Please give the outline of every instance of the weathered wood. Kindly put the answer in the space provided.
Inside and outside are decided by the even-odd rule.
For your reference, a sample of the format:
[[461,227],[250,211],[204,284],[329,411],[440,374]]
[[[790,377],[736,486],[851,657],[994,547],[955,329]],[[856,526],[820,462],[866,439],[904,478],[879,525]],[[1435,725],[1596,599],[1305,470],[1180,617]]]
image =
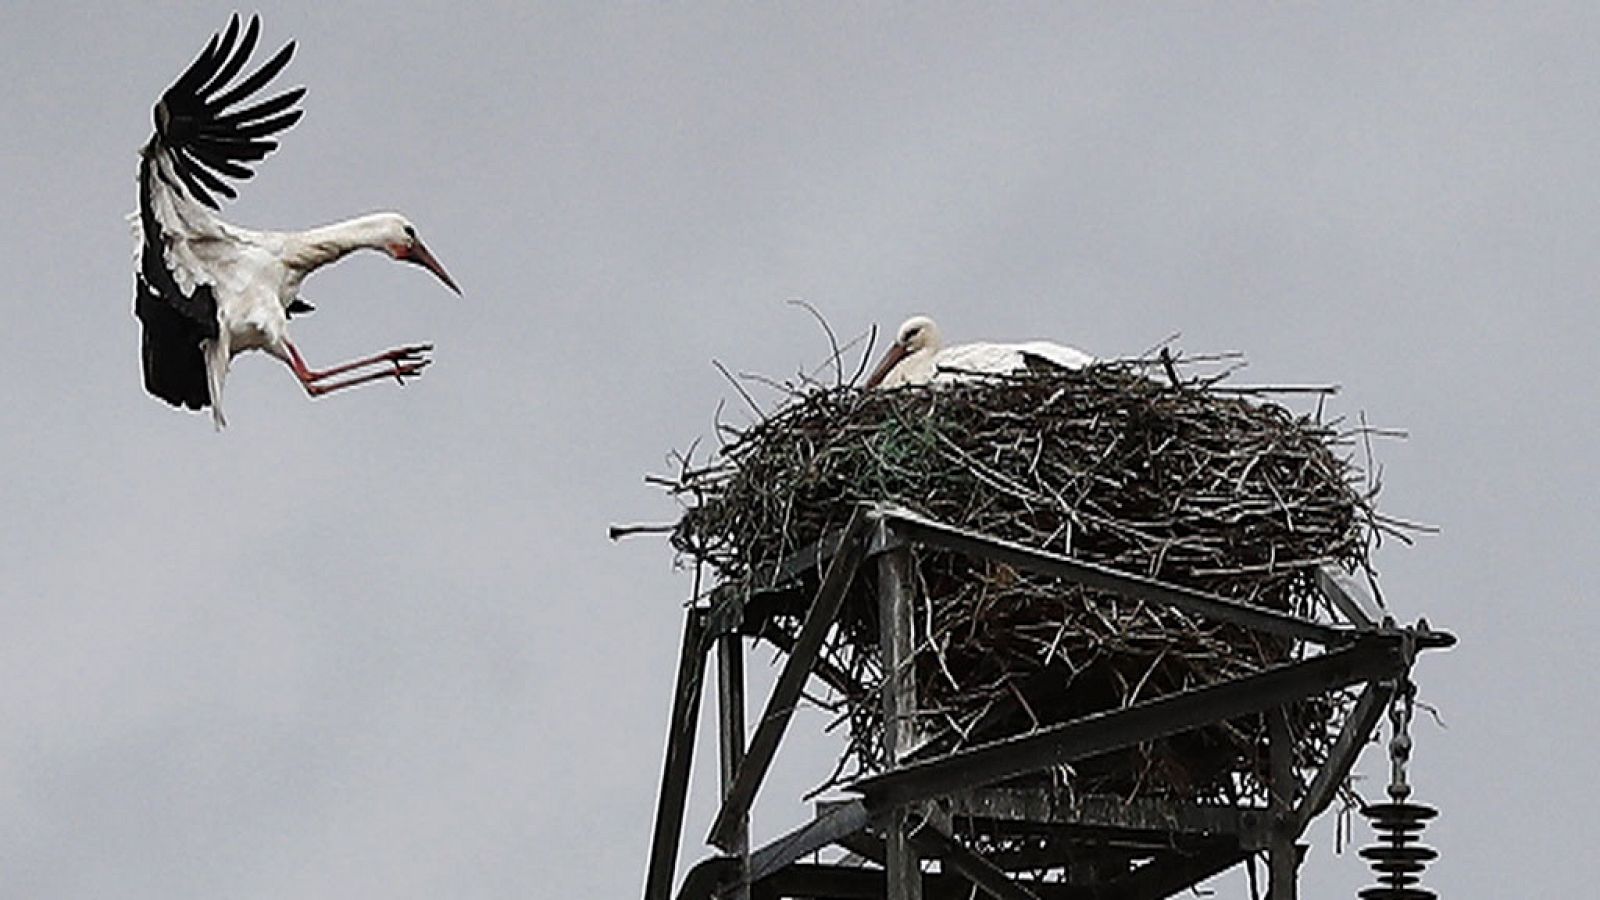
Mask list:
[[683,825],[684,812],[692,760],[706,657],[704,609],[692,608],[687,611],[678,671],[676,679],[661,786],[656,813],[644,895],[645,900],[669,900]]
[[706,858],[691,868],[686,875],[675,900],[712,900],[718,892],[733,882],[740,862],[732,857],[719,857]]
[[[758,900],[786,900],[790,898],[826,898],[830,900],[881,900],[884,896],[884,873],[878,869],[815,863],[794,863],[753,887],[753,896]],[[928,900],[972,900],[973,887],[966,878],[952,874],[929,874],[925,876]],[[1040,900],[1101,900],[1102,895],[1056,883],[1039,883],[1034,889]]]
[[951,816],[989,823],[1023,823],[1069,827],[1098,832],[1116,832],[1131,837],[1142,834],[1157,836],[1167,846],[1176,838],[1196,839],[1222,837],[1237,838],[1243,846],[1264,846],[1268,818],[1262,810],[1146,798],[1126,798],[1115,796],[1084,796],[1066,800],[1048,792],[1011,788],[983,788],[949,794],[941,803]]
[[[882,668],[883,754],[889,771],[893,771],[901,757],[910,750],[914,739],[912,715],[916,708],[912,628],[912,563],[909,549],[902,547],[885,552],[878,557],[878,603]],[[885,821],[887,900],[920,900],[922,895],[921,860],[907,827],[912,810],[902,805],[890,811]],[[889,543],[884,524],[879,522],[880,542]]]
[[902,509],[885,507],[877,513],[895,523],[895,528],[908,540],[937,546],[1090,587],[1192,612],[1218,621],[1327,646],[1341,645],[1351,639],[1352,633],[1275,610],[1256,607],[1194,589],[1123,572],[1107,567],[948,525]]
[[864,513],[857,513],[846,527],[838,552],[832,559],[822,584],[801,627],[793,649],[774,687],[730,789],[725,793],[723,803],[708,838],[710,843],[726,851],[731,847],[741,821],[746,816],[790,721],[811,670],[864,556],[868,520]]
[[965,877],[986,894],[998,900],[1040,900],[1037,894],[1012,879],[1009,875],[969,849],[932,824],[926,824],[916,833],[915,842],[920,851],[941,861],[941,870],[947,869],[955,871]]
[[[719,767],[721,788],[724,795],[731,790],[745,751],[745,683],[743,638],[735,632],[718,638]],[[747,876],[749,860],[748,819],[748,814],[738,817],[728,853],[739,860],[738,882],[725,896],[726,900],[750,900]]]
[[[846,671],[824,656],[819,656],[813,661],[811,675],[842,696],[859,702],[868,692]],[[785,654],[792,654],[795,644],[794,638],[779,628],[769,628],[755,635],[757,639],[765,641]]]
[[1333,566],[1325,564],[1317,568],[1315,581],[1319,590],[1329,602],[1339,609],[1351,624],[1360,628],[1369,628],[1374,626],[1380,617],[1377,610],[1370,608],[1363,595],[1344,573]]
[[1131,900],[1163,900],[1233,867],[1247,858],[1250,852],[1233,847],[1222,847],[1217,849],[1190,853],[1176,852],[1143,866],[1116,882],[1109,891],[1099,895]]
[[1290,820],[1289,830],[1296,839],[1303,833],[1313,819],[1322,813],[1332,801],[1359,757],[1394,693],[1394,682],[1382,681],[1367,684],[1323,764],[1310,784]]
[[772,592],[781,592],[796,587],[809,572],[823,568],[837,553],[845,534],[845,528],[834,528],[828,530],[817,540],[797,550],[775,563],[761,566],[744,579],[719,585],[711,593],[711,613],[709,623],[712,633],[717,634],[737,628],[744,615],[744,608],[749,598]]
[[798,860],[860,832],[868,826],[870,818],[863,801],[855,800],[837,804],[819,813],[811,822],[772,841],[752,853],[749,868],[749,882],[759,882]]
[[1290,831],[1290,820],[1299,786],[1295,772],[1293,738],[1286,707],[1279,707],[1265,712],[1268,730],[1270,782],[1270,806],[1274,823],[1269,849],[1269,887],[1272,900],[1296,900],[1298,893],[1297,883],[1298,855],[1295,846],[1295,836]]
[[1348,647],[1305,660],[1283,664],[1254,675],[1171,694],[1121,709],[1094,714],[1017,737],[1008,738],[861,780],[850,787],[876,809],[887,809],[963,789],[996,783],[1004,779],[1186,731],[1213,722],[1262,711],[1362,681],[1395,676],[1407,668],[1399,637],[1370,632]]

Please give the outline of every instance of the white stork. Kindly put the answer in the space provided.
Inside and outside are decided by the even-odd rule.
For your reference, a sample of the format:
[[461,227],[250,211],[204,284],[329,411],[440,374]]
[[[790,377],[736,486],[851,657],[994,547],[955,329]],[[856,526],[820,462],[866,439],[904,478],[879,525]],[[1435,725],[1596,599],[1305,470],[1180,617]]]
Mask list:
[[939,329],[932,319],[925,316],[913,316],[900,326],[895,340],[864,385],[866,389],[938,383],[996,374],[1007,374],[1023,370],[1038,362],[1048,366],[1070,369],[1079,369],[1096,362],[1094,357],[1078,349],[1045,341],[1033,341],[1014,344],[978,343],[944,347]]
[[299,87],[250,106],[242,106],[286,66],[296,45],[291,41],[252,74],[235,82],[256,46],[260,18],[252,16],[241,37],[239,16],[233,15],[225,31],[215,35],[154,107],[155,133],[140,153],[139,209],[133,222],[139,258],[134,312],[142,324],[142,364],[146,390],[174,406],[198,410],[210,405],[217,429],[225,425],[221,398],[231,357],[247,350],[262,349],[288,365],[311,397],[385,377],[403,383],[429,365],[430,344],[409,345],[325,369],[311,369],[288,336],[288,317],[313,310],[298,294],[303,279],[313,271],[359,249],[374,249],[427,268],[459,295],[460,290],[418,237],[415,228],[397,212],[378,213],[300,232],[253,231],[220,220],[213,192],[232,199],[236,192],[222,178],[249,179],[252,165],[278,146],[270,137],[292,126],[303,112],[295,106],[306,91]]

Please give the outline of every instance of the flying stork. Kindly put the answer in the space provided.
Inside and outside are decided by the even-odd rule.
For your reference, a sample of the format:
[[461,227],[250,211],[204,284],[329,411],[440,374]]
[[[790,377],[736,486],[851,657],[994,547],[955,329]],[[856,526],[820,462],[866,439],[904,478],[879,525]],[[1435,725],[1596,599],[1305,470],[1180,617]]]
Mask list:
[[225,31],[213,36],[195,60],[162,95],[153,112],[155,133],[141,151],[138,212],[131,218],[139,251],[134,312],[142,324],[142,363],[145,389],[174,406],[198,410],[210,406],[217,429],[226,425],[221,400],[231,357],[248,350],[261,349],[287,364],[311,397],[391,376],[402,385],[430,363],[431,344],[408,345],[326,369],[312,369],[288,336],[289,316],[313,310],[298,294],[304,277],[358,249],[372,249],[427,268],[459,296],[459,289],[404,216],[391,212],[376,213],[300,232],[250,230],[222,221],[214,194],[232,199],[236,192],[223,178],[243,180],[278,144],[269,138],[291,127],[303,113],[296,105],[306,90],[299,87],[246,106],[289,62],[295,46],[292,40],[249,76],[236,81],[256,46],[260,17],[252,15],[241,37],[239,15],[233,14]]
[[894,342],[863,386],[867,389],[949,382],[977,376],[1012,373],[1026,369],[1034,359],[1065,369],[1079,369],[1096,362],[1094,357],[1078,349],[1045,341],[1033,341],[1014,344],[976,343],[944,347],[938,326],[930,317],[918,315],[906,320],[899,328]]

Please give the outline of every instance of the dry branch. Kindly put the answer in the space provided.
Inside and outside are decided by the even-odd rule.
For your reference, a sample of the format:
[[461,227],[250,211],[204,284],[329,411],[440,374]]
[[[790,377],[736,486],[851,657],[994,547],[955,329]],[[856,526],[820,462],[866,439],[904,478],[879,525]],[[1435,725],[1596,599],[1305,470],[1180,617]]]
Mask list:
[[[1314,582],[1315,567],[1328,563],[1361,570],[1384,522],[1373,512],[1373,491],[1351,456],[1352,435],[1272,402],[1270,390],[1218,386],[1222,376],[1178,376],[1179,361],[1168,358],[1100,364],[1081,371],[1030,372],[951,385],[867,392],[810,385],[730,439],[707,466],[685,470],[669,489],[686,507],[672,538],[677,550],[712,569],[722,584],[749,589],[786,587],[754,583],[780,560],[843,524],[859,502],[889,501],[956,525],[1281,611],[1326,619]],[[949,750],[1191,687],[1250,674],[1301,652],[1289,642],[941,551],[917,550],[916,670],[920,728],[928,753]],[[1088,762],[1058,777],[1072,792],[1154,793],[1213,799],[1263,790],[1267,760],[1264,722],[1253,716]],[[849,745],[836,778],[878,770],[877,631],[873,579],[860,579],[824,652],[829,664],[855,681],[841,713],[851,724]],[[1302,767],[1319,764],[1349,705],[1343,697],[1302,703],[1292,714]],[[755,630],[793,636],[801,606],[777,604]]]

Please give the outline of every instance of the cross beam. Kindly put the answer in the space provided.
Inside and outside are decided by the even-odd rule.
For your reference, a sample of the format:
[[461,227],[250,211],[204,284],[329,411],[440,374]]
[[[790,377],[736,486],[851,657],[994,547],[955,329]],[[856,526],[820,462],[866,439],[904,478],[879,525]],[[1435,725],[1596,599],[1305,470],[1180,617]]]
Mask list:
[[879,507],[875,514],[892,522],[894,530],[909,541],[924,543],[1009,564],[1017,568],[1195,613],[1216,620],[1326,646],[1344,644],[1354,633],[1285,613],[1250,605],[1194,589],[1122,572],[1116,569],[962,529],[895,507]]
[[1349,646],[1306,660],[1276,666],[1258,674],[1155,698],[1123,709],[1093,714],[1031,733],[986,744],[859,781],[851,786],[873,809],[885,809],[926,800],[964,788],[984,785],[1183,732],[1214,722],[1261,712],[1355,683],[1398,675],[1409,665],[1399,636],[1383,633],[1365,634]]

